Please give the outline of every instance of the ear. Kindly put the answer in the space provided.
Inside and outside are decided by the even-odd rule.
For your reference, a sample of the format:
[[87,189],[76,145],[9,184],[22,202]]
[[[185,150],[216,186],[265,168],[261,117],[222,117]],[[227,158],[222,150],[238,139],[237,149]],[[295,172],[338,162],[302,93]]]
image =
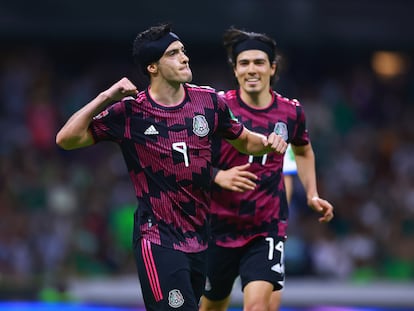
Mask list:
[[272,72],[271,76],[274,76],[276,74],[277,68],[277,64],[276,62],[272,62],[271,66]]
[[231,67],[233,68],[233,73],[236,78],[238,77],[236,66]]
[[158,68],[156,64],[157,63],[152,63],[148,65],[147,68],[147,69],[150,74],[156,74],[158,70]]

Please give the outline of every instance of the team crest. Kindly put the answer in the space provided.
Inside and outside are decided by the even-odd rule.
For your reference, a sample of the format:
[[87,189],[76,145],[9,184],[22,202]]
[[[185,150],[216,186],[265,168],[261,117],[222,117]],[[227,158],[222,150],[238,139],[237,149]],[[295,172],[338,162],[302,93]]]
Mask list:
[[200,115],[198,115],[193,118],[193,131],[197,136],[201,137],[205,137],[209,132],[209,128],[208,123],[204,116]]
[[184,298],[180,291],[178,289],[174,289],[169,292],[168,301],[170,306],[174,308],[177,308],[181,307],[184,303]]
[[286,141],[288,140],[288,131],[286,123],[282,122],[277,122],[275,125],[274,129],[274,133],[278,134],[279,135]]

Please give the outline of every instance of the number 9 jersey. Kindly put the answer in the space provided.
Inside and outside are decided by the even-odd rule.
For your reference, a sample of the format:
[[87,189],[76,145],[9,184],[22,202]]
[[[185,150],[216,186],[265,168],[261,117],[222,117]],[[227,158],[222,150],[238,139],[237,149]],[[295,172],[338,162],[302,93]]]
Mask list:
[[211,155],[211,143],[214,136],[232,140],[238,138],[244,127],[231,114],[225,102],[213,89],[186,84],[185,89],[186,95],[182,102],[172,106],[166,106],[156,102],[150,97],[148,89],[139,93],[136,99],[130,97],[112,105],[95,117],[91,124],[90,129],[95,141],[114,141],[120,146],[129,174],[134,186],[138,204],[134,217],[134,242],[142,237],[155,244],[189,253],[201,251],[207,249],[208,229],[207,215],[210,204],[210,193],[212,174]]

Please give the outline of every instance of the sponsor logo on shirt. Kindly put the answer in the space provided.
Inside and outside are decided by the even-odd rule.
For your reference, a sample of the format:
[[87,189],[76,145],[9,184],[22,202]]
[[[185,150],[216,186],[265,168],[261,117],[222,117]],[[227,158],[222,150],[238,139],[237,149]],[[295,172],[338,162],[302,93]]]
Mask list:
[[144,135],[155,135],[159,134],[159,133],[154,126],[155,125],[152,125],[150,126],[145,130]]

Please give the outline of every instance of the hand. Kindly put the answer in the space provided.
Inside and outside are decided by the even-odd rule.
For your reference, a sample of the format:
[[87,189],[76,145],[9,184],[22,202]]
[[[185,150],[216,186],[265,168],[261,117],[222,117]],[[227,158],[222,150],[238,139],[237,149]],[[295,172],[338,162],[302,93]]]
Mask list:
[[308,205],[313,209],[323,215],[323,216],[319,218],[319,222],[321,222],[325,223],[331,221],[334,216],[333,209],[333,207],[328,201],[321,198],[314,196],[316,197],[312,197],[308,202]]
[[108,89],[104,92],[108,98],[109,98],[114,101],[118,101],[125,97],[130,96],[134,96],[139,93],[138,92],[137,87],[127,78],[125,77],[120,80],[114,84]]
[[273,132],[266,138],[268,139],[263,141],[264,145],[271,149],[273,151],[280,154],[284,154],[285,153],[288,146],[288,145],[282,136],[278,135]]
[[256,175],[248,171],[250,164],[249,163],[239,166],[235,166],[227,170],[220,170],[217,174],[214,182],[224,189],[233,191],[238,192],[244,192],[248,190],[255,190],[256,184],[254,181],[258,179]]

